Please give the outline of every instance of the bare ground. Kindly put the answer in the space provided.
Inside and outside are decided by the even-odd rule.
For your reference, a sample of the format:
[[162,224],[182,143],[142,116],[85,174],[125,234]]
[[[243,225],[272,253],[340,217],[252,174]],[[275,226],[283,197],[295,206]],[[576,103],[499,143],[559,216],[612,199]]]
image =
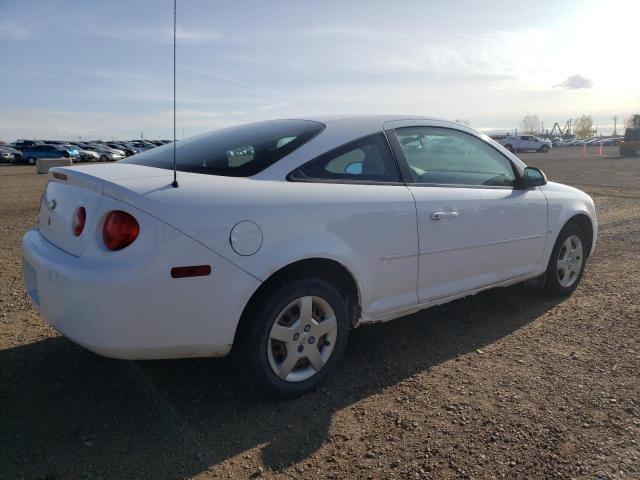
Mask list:
[[67,341],[46,325],[30,305],[21,280],[20,238],[33,223],[45,178],[33,174],[33,167],[0,166],[0,478],[104,478],[403,478],[640,478],[640,281],[640,158],[620,159],[613,149],[606,149],[604,158],[569,147],[544,154],[521,154],[526,163],[543,168],[550,179],[575,185],[594,196],[600,220],[600,240],[579,289],[565,301],[551,300],[524,286],[494,290],[384,324],[362,327],[351,332],[345,360],[323,389],[291,402],[271,399],[238,379],[229,361],[210,359],[174,361],[128,362],[100,358]]

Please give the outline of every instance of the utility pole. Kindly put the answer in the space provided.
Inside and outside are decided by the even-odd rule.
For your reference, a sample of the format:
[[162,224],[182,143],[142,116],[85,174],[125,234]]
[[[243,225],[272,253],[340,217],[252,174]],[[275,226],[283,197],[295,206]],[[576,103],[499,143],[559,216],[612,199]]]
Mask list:
[[613,117],[614,125],[613,132],[612,136],[617,136],[617,116],[615,116]]

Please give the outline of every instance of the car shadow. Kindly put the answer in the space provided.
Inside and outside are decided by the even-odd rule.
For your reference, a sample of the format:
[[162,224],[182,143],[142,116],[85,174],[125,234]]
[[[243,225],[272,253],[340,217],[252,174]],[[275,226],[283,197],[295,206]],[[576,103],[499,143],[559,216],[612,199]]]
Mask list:
[[94,355],[60,337],[50,338],[24,346],[0,351],[0,404],[3,414],[0,423],[0,447],[5,464],[0,470],[7,478],[28,477],[66,478],[70,476],[181,478],[198,474],[236,455],[260,456],[267,468],[278,470],[304,460],[329,440],[330,423],[335,412],[416,374],[491,344],[533,321],[558,303],[529,288],[520,286],[493,290],[414,314],[391,322],[365,326],[351,331],[345,359],[323,388],[299,399],[284,401],[271,398],[241,380],[228,359],[205,359],[135,362],[111,360]]

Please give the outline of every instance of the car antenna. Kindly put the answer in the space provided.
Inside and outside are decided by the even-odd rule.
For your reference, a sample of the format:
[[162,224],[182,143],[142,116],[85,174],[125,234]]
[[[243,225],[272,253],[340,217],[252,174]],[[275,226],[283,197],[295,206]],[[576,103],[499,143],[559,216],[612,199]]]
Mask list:
[[177,0],[174,0],[173,45],[173,178],[172,186],[178,189],[177,174],[176,145],[176,20]]

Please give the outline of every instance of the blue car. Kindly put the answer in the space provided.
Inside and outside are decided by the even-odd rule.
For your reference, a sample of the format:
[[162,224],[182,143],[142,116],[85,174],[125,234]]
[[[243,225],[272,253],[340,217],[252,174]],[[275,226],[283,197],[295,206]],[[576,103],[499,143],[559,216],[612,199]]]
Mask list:
[[68,158],[72,158],[73,162],[76,162],[80,160],[80,155],[77,149],[73,148],[68,148],[63,146],[50,144],[44,144],[40,145],[35,145],[27,149],[22,152],[22,157],[29,165],[35,165],[37,159],[46,158],[59,158],[63,157]]

